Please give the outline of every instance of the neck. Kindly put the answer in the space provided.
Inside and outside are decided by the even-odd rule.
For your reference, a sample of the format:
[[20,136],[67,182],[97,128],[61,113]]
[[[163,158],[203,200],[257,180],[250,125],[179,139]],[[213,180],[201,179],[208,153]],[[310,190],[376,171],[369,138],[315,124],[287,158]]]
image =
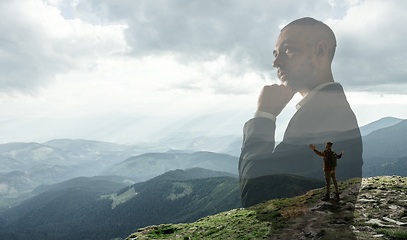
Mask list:
[[333,74],[332,73],[330,69],[329,70],[326,74],[321,74],[318,76],[316,76],[314,81],[308,86],[307,87],[300,90],[299,91],[303,98],[304,97],[312,90],[318,86],[322,84],[330,82],[334,82]]

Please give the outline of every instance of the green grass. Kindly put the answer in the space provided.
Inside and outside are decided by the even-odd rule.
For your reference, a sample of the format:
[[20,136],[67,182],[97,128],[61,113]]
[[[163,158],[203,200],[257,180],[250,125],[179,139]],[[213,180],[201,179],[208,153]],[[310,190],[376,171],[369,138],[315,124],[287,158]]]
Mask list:
[[391,229],[380,228],[375,231],[380,234],[384,234],[390,237],[391,237],[392,240],[403,240],[407,239],[407,231]]
[[[271,234],[278,234],[294,222],[290,220],[298,217],[307,212],[309,207],[312,206],[324,196],[325,192],[325,188],[319,188],[308,192],[307,194],[291,198],[275,199],[261,203],[246,209],[236,209],[200,219],[194,223],[166,224],[139,229],[138,232],[129,236],[128,240],[137,238],[137,240],[144,239],[262,239],[266,238]],[[341,237],[345,236],[352,240],[353,234],[347,225],[344,230],[340,225],[334,230],[323,230],[318,233],[319,239],[324,239],[328,240],[341,239],[337,237],[339,230],[341,233]],[[353,213],[344,214],[333,212],[336,219],[331,219],[341,223],[345,221],[349,221],[353,219]],[[352,179],[344,182],[338,182],[340,191],[344,191],[356,183],[360,183],[360,179]],[[354,201],[353,197],[343,198],[343,202]],[[183,187],[187,190],[184,186],[180,185],[176,187]],[[178,194],[182,194],[181,189]]]
[[137,235],[138,239],[219,239],[227,239],[229,236],[232,239],[262,239],[267,236],[270,229],[270,223],[262,222],[256,219],[256,211],[240,209],[235,209],[230,211],[221,213],[216,215],[203,218],[193,223],[187,224],[164,224],[157,226],[150,226],[145,228],[139,229],[137,233],[131,235],[126,239],[134,239]]
[[134,188],[130,188],[130,189],[123,193],[118,196],[117,196],[116,192],[115,194],[105,195],[101,196],[101,199],[108,198],[112,200],[113,200],[112,205],[112,209],[116,207],[118,205],[126,202],[130,199],[137,195]]
[[188,195],[192,193],[193,187],[189,182],[175,182],[174,181],[173,186],[171,193],[166,197],[169,199],[174,200],[182,197],[186,195]]

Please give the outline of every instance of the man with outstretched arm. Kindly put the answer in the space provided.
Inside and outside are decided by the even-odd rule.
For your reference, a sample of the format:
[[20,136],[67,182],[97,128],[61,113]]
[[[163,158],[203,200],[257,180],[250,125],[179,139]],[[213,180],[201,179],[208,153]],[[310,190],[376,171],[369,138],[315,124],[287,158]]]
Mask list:
[[333,144],[332,142],[328,142],[325,147],[325,151],[321,152],[317,150],[316,149],[315,145],[309,144],[310,148],[318,155],[323,157],[323,168],[325,177],[326,185],[326,193],[323,199],[321,200],[325,201],[329,201],[330,199],[330,181],[331,177],[335,188],[335,199],[339,201],[339,191],[337,182],[336,177],[335,170],[337,163],[336,164],[336,159],[340,159],[342,157],[343,151],[338,155],[334,152],[331,148]]

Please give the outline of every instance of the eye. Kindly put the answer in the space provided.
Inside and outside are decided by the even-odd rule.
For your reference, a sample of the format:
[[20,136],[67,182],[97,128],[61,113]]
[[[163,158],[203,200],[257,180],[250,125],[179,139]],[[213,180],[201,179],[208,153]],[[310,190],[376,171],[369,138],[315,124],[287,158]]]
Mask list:
[[294,49],[291,47],[286,47],[285,50],[286,53],[290,53],[293,52]]

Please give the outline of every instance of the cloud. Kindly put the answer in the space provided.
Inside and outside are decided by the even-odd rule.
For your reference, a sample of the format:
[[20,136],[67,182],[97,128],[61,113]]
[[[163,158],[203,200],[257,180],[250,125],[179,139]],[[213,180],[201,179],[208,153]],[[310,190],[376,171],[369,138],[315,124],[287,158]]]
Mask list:
[[[249,86],[253,85],[253,73],[261,77],[263,81],[254,80],[259,84],[278,82],[275,70],[272,66],[272,51],[281,27],[295,19],[306,16],[311,16],[327,23],[335,31],[338,41],[338,47],[333,66],[335,79],[343,84],[348,91],[392,92],[402,92],[403,87],[393,87],[396,85],[405,86],[407,44],[403,23],[407,21],[407,3],[397,1],[351,0],[342,2],[333,0],[277,1],[263,1],[225,0],[213,1],[197,0],[193,1],[175,0],[30,0],[0,1],[0,13],[2,17],[0,24],[0,93],[11,94],[16,91],[35,95],[37,89],[47,86],[55,80],[57,76],[76,71],[95,71],[98,67],[98,59],[124,54],[137,59],[169,57],[196,72],[193,76],[180,79],[174,85],[162,87],[192,90],[203,87],[215,94],[245,94],[255,90]],[[222,67],[212,64],[222,61]]]
[[[71,71],[91,69],[96,58],[123,50],[125,45],[123,33],[124,26],[93,26],[78,19],[74,20],[67,20],[62,17],[58,8],[41,0],[15,0],[13,1],[0,1],[0,14],[2,18],[0,25],[0,93],[11,95],[20,92],[35,95],[38,89],[49,85],[60,74],[67,73]],[[51,1],[56,4],[61,1]]]
[[405,93],[407,76],[407,44],[407,35],[404,24],[407,20],[407,2],[395,1],[384,1],[371,0],[367,1],[360,1],[359,4],[355,4],[348,9],[344,18],[340,20],[328,20],[327,24],[333,28],[336,34],[338,43],[337,53],[334,62],[334,74],[336,79],[342,82],[350,89],[357,91]]
[[[175,56],[180,63],[185,64],[208,62],[224,58],[227,64],[223,72],[233,77],[238,77],[252,71],[269,81],[276,80],[275,71],[272,67],[272,52],[280,28],[292,20],[306,16],[311,16],[328,24],[335,31],[338,41],[338,48],[333,67],[335,79],[343,84],[349,91],[401,91],[394,88],[394,84],[404,84],[406,73],[406,36],[403,23],[407,21],[407,3],[396,1],[361,0],[335,1],[260,1],[226,0],[221,1],[145,0],[136,1],[128,0],[80,0],[76,7],[76,11],[96,14],[99,18],[111,22],[124,23],[129,26],[125,31],[126,42],[131,49],[130,54],[135,57],[153,56],[165,54]],[[214,91],[224,92],[221,88]]]
[[198,0],[194,1],[172,0],[143,0],[139,1],[125,0],[87,0],[79,2],[75,9],[79,12],[92,12],[96,14],[102,19],[107,19],[114,22],[124,22],[129,26],[125,31],[126,40],[131,48],[130,54],[136,57],[167,54],[176,56],[178,61],[186,64],[209,61],[214,61],[225,56],[230,68],[227,73],[240,75],[246,72],[256,71],[260,74],[269,74],[272,67],[272,52],[275,41],[279,33],[279,26],[284,25],[293,19],[317,12],[319,16],[324,15],[331,10],[331,5],[326,1],[315,2],[311,0],[301,1],[262,1],[228,0],[214,1]]

